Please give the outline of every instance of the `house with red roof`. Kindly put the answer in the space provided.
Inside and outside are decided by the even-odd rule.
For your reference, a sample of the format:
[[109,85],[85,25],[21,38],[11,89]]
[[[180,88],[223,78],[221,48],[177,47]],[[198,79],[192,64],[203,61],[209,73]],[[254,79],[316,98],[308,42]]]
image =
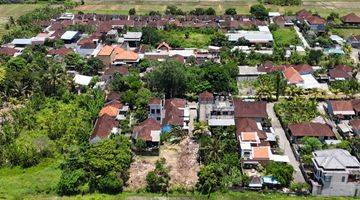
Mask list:
[[298,21],[303,23],[309,26],[310,30],[314,31],[316,33],[324,32],[326,31],[326,27],[327,21],[323,18],[317,15],[315,15],[310,12],[303,9],[303,10],[298,11],[296,14],[296,18]]
[[234,98],[233,100],[234,104],[234,115],[235,119],[240,118],[249,118],[253,119],[258,122],[260,122],[267,118],[268,116],[266,109],[266,102],[264,101],[245,101],[241,99],[237,98]]
[[94,127],[92,134],[90,138],[90,143],[95,143],[100,140],[109,138],[112,134],[117,134],[121,133],[121,129],[119,126],[119,121],[126,119],[127,114],[129,110],[129,108],[127,105],[123,105],[118,99],[114,99],[109,101],[108,101],[99,112],[99,116],[96,121]]
[[286,156],[277,155],[274,153],[272,148],[276,142],[275,136],[274,132],[265,132],[262,127],[261,123],[254,120],[250,118],[237,118],[235,123],[236,125],[236,135],[239,145],[240,154],[242,159],[243,167],[246,168],[250,168],[257,167],[257,164],[265,165],[271,160],[279,162],[289,162],[289,158],[285,155]]
[[360,24],[360,16],[356,15],[358,14],[352,13],[350,13],[346,15],[342,17],[341,16],[341,20],[344,24],[351,25],[359,26]]
[[296,142],[300,139],[307,136],[308,137],[315,137],[323,141],[326,140],[332,139],[336,139],[335,133],[334,133],[329,125],[320,123],[308,122],[301,122],[303,123],[298,123],[292,124],[288,126],[289,131],[291,140],[292,142]]
[[153,98],[149,103],[149,117],[154,119],[160,123],[164,126],[178,126],[184,130],[188,130],[189,128],[190,115],[189,112],[190,112],[189,107],[186,100],[184,99],[177,98],[167,99]]
[[350,119],[354,116],[355,116],[355,113],[352,102],[349,100],[331,100],[327,102],[327,110],[330,116],[334,118],[335,120]]
[[283,74],[285,78],[286,79],[288,84],[296,84],[294,85],[299,84],[304,82],[304,81],[299,72],[292,67],[290,67],[286,68],[283,72]]
[[138,142],[138,140],[140,140],[144,141],[148,150],[157,150],[159,149],[160,141],[161,130],[162,126],[159,122],[152,118],[148,118],[148,119],[142,122],[138,125],[133,128],[133,131],[131,136],[134,143]]

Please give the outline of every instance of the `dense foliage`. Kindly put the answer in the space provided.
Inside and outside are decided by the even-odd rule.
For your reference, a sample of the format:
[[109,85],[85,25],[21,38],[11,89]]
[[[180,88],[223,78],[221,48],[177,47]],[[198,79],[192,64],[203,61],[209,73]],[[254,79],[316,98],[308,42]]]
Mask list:
[[214,128],[210,130],[212,134],[211,136],[204,134],[200,134],[199,138],[200,144],[200,156],[203,166],[198,174],[199,179],[196,188],[200,193],[207,194],[219,190],[226,190],[230,188],[237,187],[247,183],[248,177],[244,176],[241,172],[240,167],[240,160],[239,155],[237,149],[237,141],[235,135],[235,127],[229,127],[227,128]]
[[41,21],[42,20],[46,20],[52,18],[52,17],[61,13],[64,12],[65,8],[63,6],[59,6],[55,7],[46,6],[46,7],[36,9],[33,11],[24,15],[20,16],[16,21],[16,23],[11,23],[8,25],[9,29],[6,33],[2,38],[2,43],[5,43],[10,42],[15,38],[29,38],[34,36],[40,32],[41,28],[37,22]]
[[131,144],[129,140],[124,136],[115,136],[111,139],[101,141],[91,145],[83,145],[69,153],[66,160],[62,165],[62,169],[63,171],[58,184],[58,193],[62,195],[70,195],[82,192],[92,192],[96,191],[104,193],[109,193],[111,194],[121,192],[124,185],[128,178],[128,170],[132,161],[132,153],[130,148]]
[[289,186],[291,182],[293,179],[294,168],[289,164],[285,163],[275,162],[271,161],[266,167],[266,174],[269,175],[273,176],[281,185],[285,186]]
[[311,121],[311,120],[319,115],[319,113],[317,110],[317,102],[312,100],[308,100],[296,98],[292,100],[286,100],[278,102],[280,103],[275,104],[274,108],[276,113],[280,118],[283,124],[286,125],[294,123],[307,122]]
[[166,159],[164,158],[160,158],[155,164],[155,169],[147,174],[146,179],[147,185],[146,190],[150,192],[156,193],[158,192],[165,193],[169,190],[170,176],[169,174],[170,168],[166,166]]
[[166,98],[179,97],[183,97],[186,95],[196,95],[206,90],[214,92],[230,92],[233,94],[237,94],[236,82],[237,68],[235,63],[231,63],[222,65],[216,63],[208,62],[203,64],[198,67],[185,67],[185,65],[175,60],[170,59],[162,63],[157,63],[157,66],[155,70],[147,75],[146,78],[147,85],[152,91],[165,94]]
[[100,92],[95,91],[81,95],[73,95],[69,93],[65,93],[61,101],[54,98],[47,98],[43,99],[39,96],[35,96],[23,107],[17,109],[10,115],[2,126],[1,137],[1,154],[0,165],[10,165],[14,166],[19,165],[26,167],[32,166],[38,164],[42,158],[51,157],[61,154],[68,151],[74,146],[87,142],[92,129],[92,123],[103,103],[103,96]]

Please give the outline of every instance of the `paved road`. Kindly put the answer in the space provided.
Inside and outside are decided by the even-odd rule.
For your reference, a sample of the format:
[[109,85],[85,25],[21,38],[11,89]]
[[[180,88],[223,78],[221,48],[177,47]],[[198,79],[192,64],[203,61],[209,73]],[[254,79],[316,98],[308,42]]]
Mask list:
[[289,157],[290,163],[293,167],[295,169],[295,173],[293,174],[294,180],[294,182],[301,183],[305,182],[304,178],[301,172],[299,167],[299,163],[295,158],[294,154],[292,150],[289,142],[281,125],[274,111],[273,106],[274,108],[274,103],[267,103],[267,112],[269,116],[271,119],[271,123],[276,135],[278,136],[279,140],[279,147],[283,149],[285,154]]
[[301,40],[303,44],[304,48],[308,48],[311,49],[310,45],[308,43],[300,31],[300,29],[296,26],[294,26],[294,28],[298,36]]

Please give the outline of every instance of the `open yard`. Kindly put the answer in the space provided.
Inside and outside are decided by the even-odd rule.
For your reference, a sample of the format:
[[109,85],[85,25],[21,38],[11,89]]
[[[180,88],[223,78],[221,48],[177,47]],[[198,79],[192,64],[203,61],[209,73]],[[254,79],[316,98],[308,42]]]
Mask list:
[[272,32],[273,34],[274,40],[276,45],[280,46],[287,47],[291,45],[297,45],[301,44],[301,42],[293,28],[278,28],[277,30]]
[[199,163],[197,161],[198,151],[199,145],[187,137],[178,144],[171,145],[169,144],[162,145],[160,149],[160,156],[136,156],[130,168],[130,178],[128,181],[128,186],[125,190],[132,191],[141,189],[146,187],[146,177],[147,173],[155,168],[155,163],[159,158],[164,157],[166,160],[166,164],[170,167],[170,171],[171,181],[170,180],[171,187],[181,186],[186,188],[190,188],[194,187],[198,179],[197,174],[200,169]]
[[[194,48],[202,48],[207,47],[210,43],[212,34],[204,33],[193,31],[172,30],[170,31],[160,31],[160,33],[164,41],[168,43],[171,47]],[[185,35],[187,33],[186,32],[189,34],[187,39]]]
[[344,38],[345,39],[352,35],[360,35],[360,29],[331,29],[331,33],[334,34],[338,35]]
[[[94,12],[106,14],[127,14],[130,8],[135,8],[138,14],[144,14],[153,10],[164,11],[167,5],[175,5],[186,11],[193,10],[194,8],[201,7],[205,8],[212,7],[216,10],[217,14],[222,14],[228,7],[235,7],[238,13],[247,14],[251,5],[256,4],[258,0],[225,0],[221,1],[217,0],[186,0],[182,1],[168,0],[144,0],[140,1],[126,0],[111,0],[107,1],[95,0],[88,0],[85,5],[79,6],[75,10],[86,12]],[[303,8],[316,12],[322,15],[326,16],[333,11],[340,13],[340,15],[346,14],[350,12],[360,13],[360,4],[358,0],[303,0],[303,6],[284,6],[284,7],[273,5],[266,5],[272,11],[279,11],[284,13],[288,11],[295,12]]]
[[5,29],[5,25],[8,21],[10,16],[14,17],[15,19],[24,14],[42,6],[44,6],[44,4],[1,4],[0,7],[0,37],[6,31]]

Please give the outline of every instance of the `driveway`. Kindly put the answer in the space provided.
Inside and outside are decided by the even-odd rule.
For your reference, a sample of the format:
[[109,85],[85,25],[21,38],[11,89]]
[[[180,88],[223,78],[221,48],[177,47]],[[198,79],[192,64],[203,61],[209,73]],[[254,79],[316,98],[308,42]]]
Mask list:
[[300,33],[300,29],[296,26],[294,26],[294,28],[298,36],[302,42],[305,49],[306,48],[311,49],[310,45],[308,43],[301,32]]
[[355,63],[359,63],[359,59],[358,52],[359,54],[359,49],[353,48],[352,47],[352,51],[350,55],[352,59],[353,59]]
[[294,182],[301,183],[305,182],[304,178],[299,167],[299,163],[295,158],[294,154],[292,150],[289,142],[281,125],[274,111],[273,106],[274,108],[274,103],[267,103],[267,112],[269,116],[271,119],[271,123],[276,135],[278,136],[279,140],[279,144],[280,148],[284,150],[284,154],[288,156],[289,157],[290,163],[293,167],[295,171],[293,175],[294,179]]

